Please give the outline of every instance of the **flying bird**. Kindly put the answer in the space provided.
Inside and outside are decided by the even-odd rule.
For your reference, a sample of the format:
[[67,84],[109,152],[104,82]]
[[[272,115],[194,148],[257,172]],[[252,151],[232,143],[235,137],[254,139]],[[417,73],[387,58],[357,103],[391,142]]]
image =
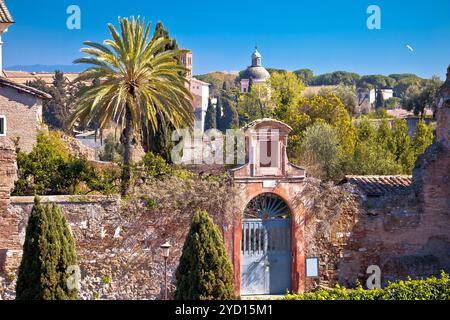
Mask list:
[[414,50],[410,45],[406,45],[407,48],[412,52],[414,52]]

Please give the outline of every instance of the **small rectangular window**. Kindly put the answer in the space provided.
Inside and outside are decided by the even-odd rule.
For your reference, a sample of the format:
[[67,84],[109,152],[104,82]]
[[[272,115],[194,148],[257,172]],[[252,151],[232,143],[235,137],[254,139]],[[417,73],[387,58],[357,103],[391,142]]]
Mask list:
[[6,136],[6,117],[1,115],[0,116],[0,136]]

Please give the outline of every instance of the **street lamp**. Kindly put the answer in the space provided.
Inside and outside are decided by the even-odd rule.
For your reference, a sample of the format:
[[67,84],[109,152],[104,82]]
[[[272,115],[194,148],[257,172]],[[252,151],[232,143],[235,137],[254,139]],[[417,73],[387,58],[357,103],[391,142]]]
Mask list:
[[164,300],[168,300],[168,296],[167,277],[167,262],[170,252],[170,250],[172,246],[167,242],[166,243],[160,246],[160,247],[162,250],[162,254],[164,258],[164,280],[165,278],[164,285],[165,289],[164,290]]

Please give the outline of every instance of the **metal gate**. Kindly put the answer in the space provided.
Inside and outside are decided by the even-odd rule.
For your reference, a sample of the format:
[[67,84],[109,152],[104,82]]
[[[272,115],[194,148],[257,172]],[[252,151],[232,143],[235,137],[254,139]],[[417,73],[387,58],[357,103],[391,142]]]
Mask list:
[[243,224],[241,250],[241,295],[254,295],[283,294],[287,291],[291,291],[291,269],[292,265],[291,234],[291,218],[273,218],[271,219],[244,219]]

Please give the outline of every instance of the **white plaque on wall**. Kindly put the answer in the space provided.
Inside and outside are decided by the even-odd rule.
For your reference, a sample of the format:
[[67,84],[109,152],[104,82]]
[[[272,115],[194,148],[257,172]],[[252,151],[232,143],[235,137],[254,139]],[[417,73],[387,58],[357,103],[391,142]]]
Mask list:
[[264,181],[263,182],[263,188],[275,188],[276,186],[276,181],[274,180],[266,180]]
[[310,257],[312,258],[306,258],[306,277],[318,277],[319,275],[319,259],[314,257]]

